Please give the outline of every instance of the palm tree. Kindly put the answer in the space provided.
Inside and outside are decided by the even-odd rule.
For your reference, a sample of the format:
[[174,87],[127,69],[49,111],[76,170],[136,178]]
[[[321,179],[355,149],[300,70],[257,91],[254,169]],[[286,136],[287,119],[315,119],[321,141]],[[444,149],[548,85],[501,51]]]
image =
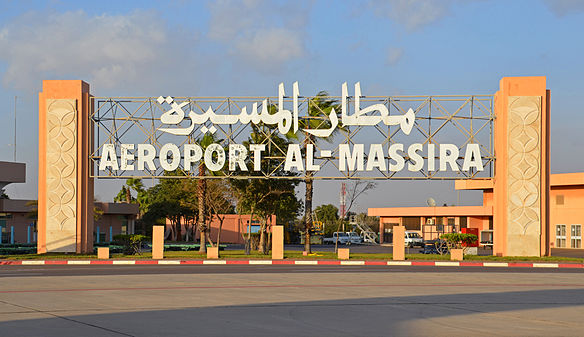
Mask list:
[[38,200],[31,200],[27,202],[26,203],[25,205],[30,207],[29,211],[28,211],[26,216],[30,219],[38,220]]
[[[340,106],[337,100],[329,98],[329,94],[324,91],[320,91],[316,96],[308,101],[307,116],[299,120],[299,127],[306,129],[330,129],[332,125],[328,117],[332,110],[339,111]],[[312,214],[313,184],[313,177],[314,173],[310,171],[305,171],[305,209],[304,224],[305,246],[304,250],[309,253],[311,252],[310,237],[310,232],[313,223]],[[313,135],[308,133],[304,133],[304,139],[302,140],[303,148],[308,144],[316,144],[323,138],[318,138]],[[323,140],[331,141],[335,134],[339,133],[339,128],[335,128],[332,135]]]
[[[205,213],[206,203],[206,190],[207,186],[206,181],[204,177],[206,173],[206,169],[204,164],[204,160],[201,160],[200,162],[198,174],[199,178],[197,187],[198,209],[198,213],[197,224],[200,234],[200,245],[199,252],[204,253],[206,252],[206,248],[207,234],[208,231]],[[199,144],[204,152],[207,147],[216,142],[221,142],[216,140],[212,134],[205,134],[199,142]]]
[[119,202],[132,203],[137,200],[137,199],[132,196],[132,190],[136,191],[139,200],[141,193],[142,195],[144,191],[144,187],[140,179],[132,178],[126,179],[126,184],[122,186],[121,190],[118,194],[114,199],[114,202]]

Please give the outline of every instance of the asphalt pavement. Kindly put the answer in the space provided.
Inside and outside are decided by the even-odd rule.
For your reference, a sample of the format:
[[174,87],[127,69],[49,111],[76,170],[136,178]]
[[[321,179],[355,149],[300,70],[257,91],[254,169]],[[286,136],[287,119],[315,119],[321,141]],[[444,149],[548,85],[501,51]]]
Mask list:
[[0,336],[429,336],[494,336],[579,336],[584,330],[584,272],[580,269],[543,270],[535,268],[513,268],[394,266],[243,266],[232,265],[140,266],[54,266],[0,266]]

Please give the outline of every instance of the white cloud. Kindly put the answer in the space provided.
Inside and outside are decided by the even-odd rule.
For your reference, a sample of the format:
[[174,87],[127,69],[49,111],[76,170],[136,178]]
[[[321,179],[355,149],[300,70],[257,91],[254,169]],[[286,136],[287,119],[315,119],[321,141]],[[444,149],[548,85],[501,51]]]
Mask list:
[[305,55],[306,24],[309,8],[296,2],[280,3],[271,1],[255,0],[234,1],[223,0],[214,2],[209,5],[211,15],[208,37],[227,45],[230,54],[237,59],[242,59],[246,63],[258,69],[272,71],[283,67],[289,62],[300,58]]
[[584,12],[584,1],[580,0],[545,0],[544,2],[553,13],[558,16],[563,16],[580,12]]
[[[404,26],[409,31],[414,31],[430,24],[437,22],[448,15],[453,4],[457,0],[394,0],[388,1],[372,0],[369,5],[377,15],[384,17],[388,17],[392,20]],[[469,3],[467,1],[460,3]]]
[[280,66],[290,60],[302,57],[304,50],[300,37],[292,31],[284,28],[277,28],[263,31],[257,31],[247,38],[239,40],[235,46],[240,54],[256,67],[265,67],[269,70]]
[[386,64],[391,65],[395,65],[402,58],[403,54],[403,48],[390,47],[387,49],[387,53]]
[[181,47],[153,12],[136,11],[128,15],[113,15],[89,16],[82,11],[49,14],[30,13],[17,18],[3,27],[0,34],[0,60],[6,61],[7,69],[3,79],[3,84],[20,89],[39,88],[41,80],[59,76],[59,78],[79,78],[89,81],[95,88],[123,88],[147,85],[146,81],[156,81],[163,70],[175,66],[185,59],[179,52]]

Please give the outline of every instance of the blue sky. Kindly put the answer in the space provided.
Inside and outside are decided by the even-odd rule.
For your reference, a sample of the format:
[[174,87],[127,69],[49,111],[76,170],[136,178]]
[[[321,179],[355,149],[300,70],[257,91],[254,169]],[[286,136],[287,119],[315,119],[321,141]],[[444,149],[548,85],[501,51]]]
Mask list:
[[[82,79],[92,84],[92,94],[100,96],[157,96],[161,94],[197,96],[275,96],[278,83],[300,82],[302,94],[309,95],[324,89],[338,96],[341,83],[360,81],[365,95],[437,94],[492,94],[497,90],[500,77],[508,76],[545,76],[552,93],[552,173],[584,171],[584,140],[579,136],[584,125],[584,115],[581,102],[584,73],[584,1],[460,1],[454,0],[334,1],[10,1],[0,1],[0,160],[13,160],[13,98],[17,95],[17,160],[28,163],[27,183],[7,187],[8,194],[14,198],[36,198],[38,104],[37,97],[43,79]],[[360,200],[356,210],[393,205],[423,205],[430,195],[442,203],[455,204],[459,200],[451,182],[386,182]],[[339,182],[319,182],[315,203],[338,203]],[[98,181],[96,192],[100,200],[109,201],[120,183]],[[460,204],[480,203],[480,195],[465,191]]]

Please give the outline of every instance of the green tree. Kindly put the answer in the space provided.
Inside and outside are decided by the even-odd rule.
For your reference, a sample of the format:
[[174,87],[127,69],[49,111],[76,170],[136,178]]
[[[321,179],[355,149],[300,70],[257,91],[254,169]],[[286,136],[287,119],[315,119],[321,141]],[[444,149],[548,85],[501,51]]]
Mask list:
[[[150,203],[148,207],[148,211],[144,214],[144,221],[151,225],[161,222],[161,219],[168,219],[171,223],[173,230],[173,239],[178,241],[182,240],[182,226],[181,222],[196,212],[191,206],[193,204],[192,199],[193,196],[184,188],[184,179],[172,179],[160,179],[159,183],[148,190],[148,196]],[[185,174],[178,170],[171,172],[167,172],[166,175],[178,175]]]
[[29,207],[29,212],[27,212],[27,216],[28,218],[38,220],[38,200],[31,200],[27,202],[26,203],[25,205]]
[[217,232],[216,244],[219,245],[220,241],[223,223],[227,214],[232,214],[235,212],[234,201],[234,196],[230,185],[225,183],[223,180],[214,179],[207,182],[207,191],[206,196],[207,214],[208,222],[211,223],[215,217],[219,221],[218,234]]
[[325,223],[336,223],[336,222],[339,218],[338,212],[338,208],[335,206],[331,204],[324,204],[326,205],[322,205],[315,208],[315,213],[319,221],[321,221]]
[[[307,113],[307,117],[299,119],[299,127],[305,129],[330,129],[332,126],[329,116],[334,109],[335,114],[340,111],[340,106],[337,100],[330,98],[328,92],[322,91],[308,102]],[[305,251],[311,253],[310,238],[310,232],[313,222],[312,213],[314,173],[310,171],[305,171],[304,181],[305,183],[305,201],[304,210],[305,214],[304,219]],[[302,141],[304,150],[307,144],[312,144],[316,146],[321,140],[332,141],[334,135],[338,133],[340,129],[336,127],[328,138],[320,138],[308,133],[304,133]]]
[[[139,218],[146,212],[150,202],[149,199],[149,195],[143,185],[141,179],[133,178],[128,178],[125,184],[114,198],[114,202],[123,203],[138,203],[140,211]],[[135,192],[136,197],[133,196],[132,192]]]
[[[207,209],[206,205],[207,197],[207,180],[203,177],[207,174],[207,170],[202,159],[198,168],[197,198],[198,202],[198,212],[197,225],[200,235],[200,245],[199,252],[203,253],[206,252],[206,242],[209,241],[212,245],[212,242],[208,236],[209,232],[208,223],[205,210]],[[204,152],[208,146],[214,143],[219,143],[223,140],[218,140],[211,134],[205,134],[198,142]],[[221,174],[221,172],[214,172],[214,174]]]
[[324,223],[325,229],[325,235],[331,235],[339,221],[339,216],[338,212],[339,212],[337,207],[331,204],[327,204],[316,207],[314,212],[318,220]]
[[[299,181],[293,178],[295,174],[283,171],[280,159],[285,157],[290,138],[277,134],[272,126],[260,125],[252,125],[252,131],[248,140],[244,144],[248,146],[252,144],[265,144],[266,148],[261,161],[262,172],[271,172],[271,176],[280,176],[280,178],[258,179],[231,179],[231,184],[235,195],[238,201],[237,206],[238,213],[250,214],[252,222],[257,215],[260,221],[260,229],[259,250],[266,254],[268,250],[267,241],[267,226],[270,216],[274,214],[281,223],[295,218],[301,208],[301,204],[294,192]],[[249,254],[251,233],[243,236],[246,244],[246,253]],[[252,171],[245,174],[261,175],[261,172]],[[276,108],[272,105],[269,112],[274,113]],[[248,166],[254,165],[248,157]]]

